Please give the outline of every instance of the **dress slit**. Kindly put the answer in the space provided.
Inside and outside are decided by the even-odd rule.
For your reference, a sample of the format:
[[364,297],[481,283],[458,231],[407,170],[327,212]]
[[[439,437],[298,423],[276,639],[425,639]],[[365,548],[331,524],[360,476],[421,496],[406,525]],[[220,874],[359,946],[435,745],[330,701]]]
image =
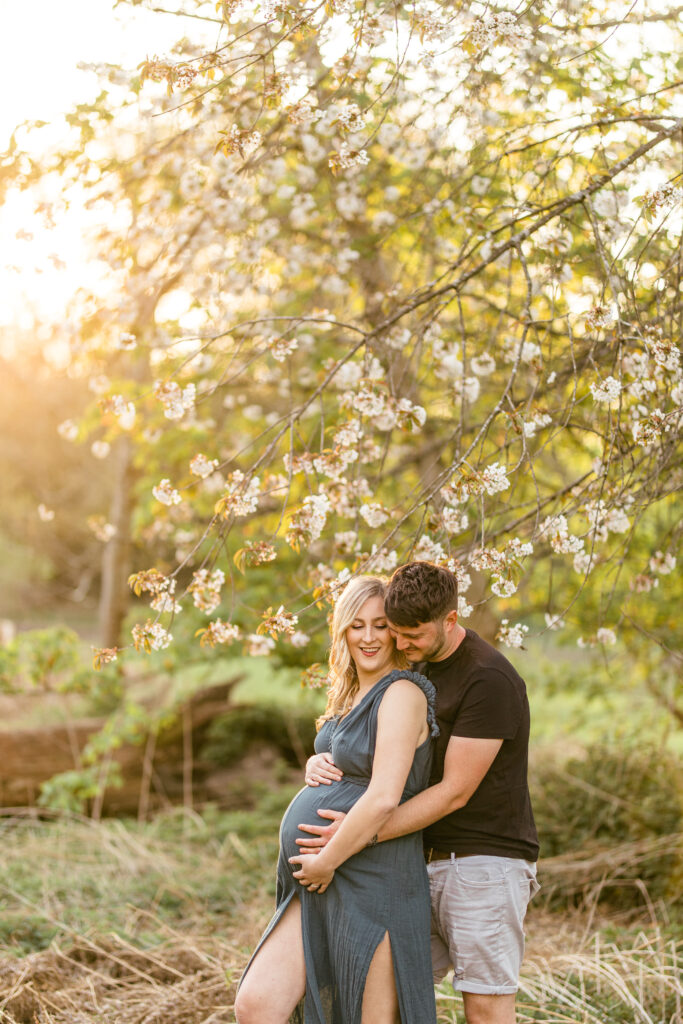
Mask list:
[[365,987],[370,969],[371,969],[373,960],[381,944],[385,938],[389,938],[389,947],[391,962],[391,967],[395,985],[398,1008],[399,1020],[400,1024],[405,1024],[404,1019],[404,1012],[402,1005],[399,974],[394,955],[394,948],[389,929],[386,928],[371,951],[371,953],[364,976],[364,985],[360,1000],[358,1021],[362,1021],[363,1005],[365,991]]

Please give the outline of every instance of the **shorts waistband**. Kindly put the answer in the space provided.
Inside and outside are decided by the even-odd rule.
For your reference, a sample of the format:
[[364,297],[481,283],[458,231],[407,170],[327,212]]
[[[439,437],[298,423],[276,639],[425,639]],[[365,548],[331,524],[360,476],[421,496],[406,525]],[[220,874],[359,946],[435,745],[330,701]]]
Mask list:
[[435,861],[463,859],[464,857],[474,856],[474,854],[457,854],[453,852],[443,851],[431,847],[429,848],[424,848],[424,854],[426,863],[430,863]]

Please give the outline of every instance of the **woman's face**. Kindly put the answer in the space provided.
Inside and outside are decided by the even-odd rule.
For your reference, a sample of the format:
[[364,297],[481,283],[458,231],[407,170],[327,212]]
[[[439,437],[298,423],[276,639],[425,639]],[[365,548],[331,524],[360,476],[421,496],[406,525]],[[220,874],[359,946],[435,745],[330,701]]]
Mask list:
[[379,595],[367,600],[360,608],[353,622],[346,630],[346,638],[349,650],[359,674],[389,671],[395,662],[396,650],[394,642],[390,634],[384,611],[384,601]]

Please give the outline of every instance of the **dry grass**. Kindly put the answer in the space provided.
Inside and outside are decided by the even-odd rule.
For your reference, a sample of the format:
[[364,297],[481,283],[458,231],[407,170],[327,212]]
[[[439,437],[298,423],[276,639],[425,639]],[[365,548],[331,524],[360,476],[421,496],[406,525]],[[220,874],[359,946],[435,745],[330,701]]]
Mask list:
[[151,951],[138,949],[115,934],[95,940],[84,936],[63,947],[58,943],[48,950],[32,954],[21,960],[0,962],[0,1021],[7,1024],[100,1024],[216,1024],[231,1020],[230,1009],[233,995],[229,964],[236,963],[240,955],[229,943],[211,939],[197,940],[187,936],[171,936]]
[[[235,982],[272,908],[276,823],[288,793],[266,794],[255,813],[162,816],[147,824],[66,819],[47,822],[13,817],[0,828],[3,869],[0,888],[0,1024],[231,1024]],[[683,942],[674,943],[675,922],[667,922],[665,907],[644,901],[638,914],[600,917],[601,905],[590,898],[585,859],[578,874],[589,897],[580,910],[557,914],[536,905],[528,918],[529,939],[519,998],[518,1024],[681,1024]],[[445,1024],[463,1021],[461,1000],[445,987],[439,995],[439,1020]],[[592,893],[596,896],[604,879],[604,863],[598,858]],[[612,862],[635,868],[625,850],[615,852]]]

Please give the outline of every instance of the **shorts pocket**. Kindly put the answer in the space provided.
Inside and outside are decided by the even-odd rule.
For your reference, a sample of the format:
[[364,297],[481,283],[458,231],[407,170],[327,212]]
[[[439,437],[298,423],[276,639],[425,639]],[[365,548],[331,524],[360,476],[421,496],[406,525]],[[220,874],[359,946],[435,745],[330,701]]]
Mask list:
[[496,864],[468,863],[466,859],[458,862],[457,871],[459,880],[466,886],[479,887],[485,888],[505,883],[505,874],[501,866]]

